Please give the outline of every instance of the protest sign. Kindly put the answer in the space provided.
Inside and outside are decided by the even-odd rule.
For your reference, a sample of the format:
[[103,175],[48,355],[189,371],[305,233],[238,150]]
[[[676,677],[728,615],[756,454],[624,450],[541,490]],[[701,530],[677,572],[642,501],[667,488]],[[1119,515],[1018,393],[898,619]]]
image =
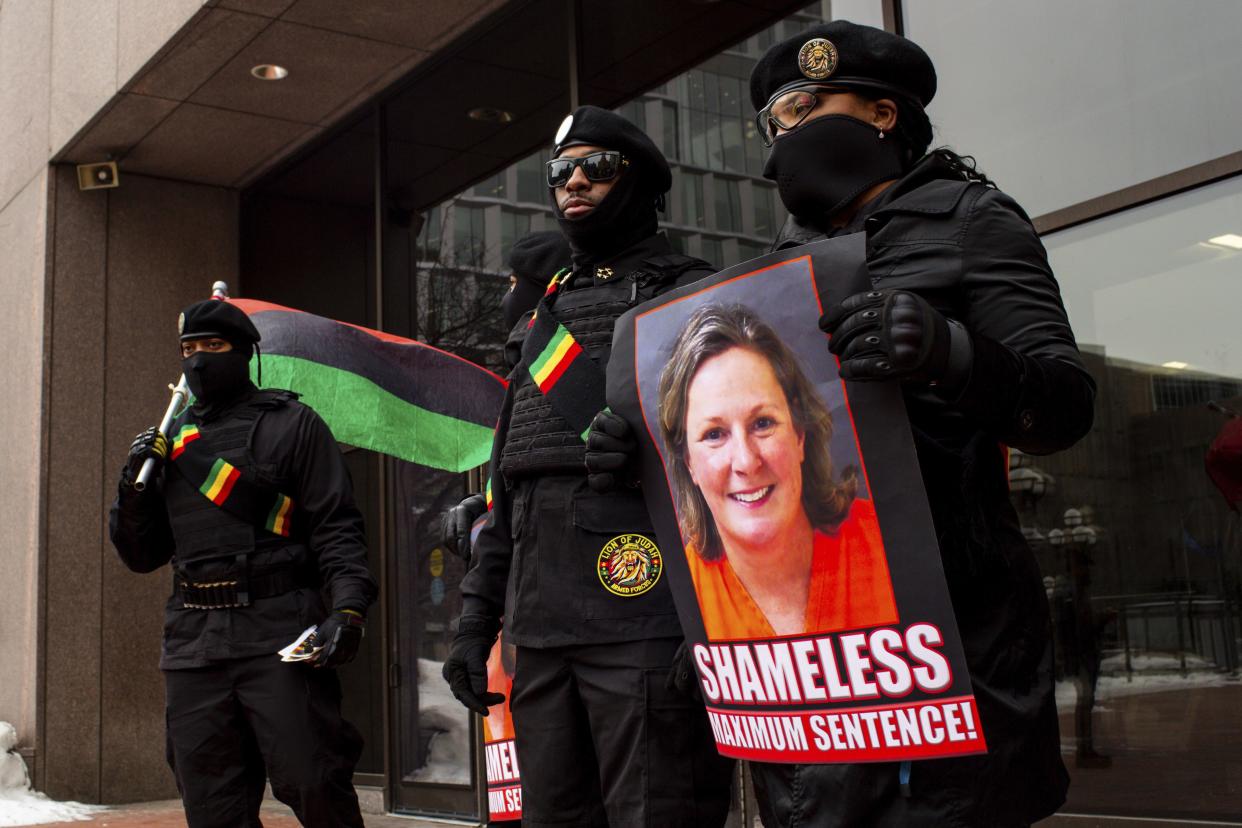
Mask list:
[[[516,647],[506,642],[502,631],[491,649],[487,663],[488,690],[505,694],[504,701],[489,708],[488,715],[483,718],[483,738],[490,821],[503,821],[520,820],[522,815],[520,772],[515,742],[512,718],[509,705],[516,662]],[[486,512],[473,523],[471,530],[471,545],[473,546],[487,519]]]
[[727,756],[763,761],[831,763],[941,757],[984,752],[986,747],[956,626],[900,388],[896,383],[843,383],[817,323],[823,309],[869,286],[862,233],[768,255],[731,268],[638,307],[618,321],[608,373],[608,405],[633,425],[642,443],[643,488],[719,750]]

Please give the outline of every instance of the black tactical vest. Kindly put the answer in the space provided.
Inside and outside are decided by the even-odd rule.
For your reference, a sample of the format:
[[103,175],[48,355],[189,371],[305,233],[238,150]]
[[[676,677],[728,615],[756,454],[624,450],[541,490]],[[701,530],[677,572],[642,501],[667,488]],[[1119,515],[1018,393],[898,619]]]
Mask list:
[[[603,369],[607,366],[616,320],[631,308],[673,288],[682,276],[691,273],[700,277],[715,271],[709,264],[699,259],[675,253],[667,253],[644,258],[628,271],[617,266],[615,275],[608,282],[582,287],[571,287],[557,291],[553,308],[556,319],[569,330],[588,356]],[[552,408],[524,365],[519,364],[512,413],[501,455],[501,471],[508,478],[550,473],[584,474],[585,443]]]
[[[247,555],[260,548],[266,551],[282,547],[302,546],[297,541],[270,533],[245,521],[211,502],[179,470],[175,461],[166,466],[164,497],[175,542],[174,567],[192,561],[207,561],[213,559],[235,559],[240,555]],[[259,391],[219,419],[203,427],[196,447],[235,466],[242,474],[253,473],[254,460],[251,448],[256,427],[265,412],[287,405],[297,395],[284,391]],[[182,418],[173,426],[173,435],[187,420]]]

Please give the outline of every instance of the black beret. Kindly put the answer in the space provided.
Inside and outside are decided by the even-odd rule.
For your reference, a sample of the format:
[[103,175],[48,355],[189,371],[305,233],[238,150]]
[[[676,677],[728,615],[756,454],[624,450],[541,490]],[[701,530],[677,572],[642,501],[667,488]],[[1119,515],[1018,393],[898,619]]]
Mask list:
[[629,159],[645,181],[652,196],[668,192],[672,183],[671,172],[667,161],[652,140],[632,122],[610,111],[590,105],[580,107],[564,119],[555,136],[553,157],[558,156],[565,148],[576,145],[591,145],[620,152]]
[[561,231],[546,231],[528,234],[515,242],[508,257],[508,264],[512,272],[517,278],[534,284],[541,288],[546,287],[555,273],[561,269],[571,265],[571,251],[568,243]]
[[188,306],[181,314],[178,327],[181,341],[211,337],[217,337],[227,340],[236,346],[258,343],[262,337],[246,313],[236,306],[228,302],[215,299],[208,299]]
[[839,20],[809,28],[800,34],[772,46],[753,68],[750,79],[750,97],[756,111],[761,110],[775,94],[786,87],[817,82],[827,85],[851,86],[897,96],[925,108],[936,92],[936,73],[930,58],[918,45],[903,37],[872,27]]

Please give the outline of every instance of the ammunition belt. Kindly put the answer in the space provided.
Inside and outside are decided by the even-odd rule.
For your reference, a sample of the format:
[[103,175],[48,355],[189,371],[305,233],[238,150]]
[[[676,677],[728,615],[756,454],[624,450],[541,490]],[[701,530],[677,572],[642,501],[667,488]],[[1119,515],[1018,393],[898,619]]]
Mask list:
[[237,578],[208,581],[190,581],[178,577],[175,586],[176,594],[185,609],[203,610],[247,607],[255,600],[277,596],[300,588],[317,586],[314,578],[298,569],[285,569],[244,578]]

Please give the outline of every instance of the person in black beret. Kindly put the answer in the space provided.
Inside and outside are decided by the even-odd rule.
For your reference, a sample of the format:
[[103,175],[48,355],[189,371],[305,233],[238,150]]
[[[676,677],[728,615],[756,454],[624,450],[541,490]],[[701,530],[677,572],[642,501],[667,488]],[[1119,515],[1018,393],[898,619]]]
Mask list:
[[521,357],[512,373],[493,444],[488,517],[474,544],[474,560],[462,583],[462,613],[443,673],[457,699],[480,715],[505,697],[488,689],[486,661],[504,618],[504,641],[516,645],[516,669],[510,702],[522,772],[523,824],[532,826],[603,825],[722,826],[727,816],[733,762],[718,756],[703,706],[667,682],[687,656],[651,520],[629,464],[636,442],[626,423],[606,410],[603,388],[615,320],[633,306],[715,271],[708,263],[675,253],[657,228],[657,213],[672,182],[668,164],[650,139],[624,117],[587,105],[566,118],[556,135],[546,179],[561,231],[570,245],[572,265],[542,296],[529,326],[516,325]]
[[[305,826],[364,826],[351,777],[362,748],[362,735],[341,716],[341,690],[334,668],[350,661],[359,649],[367,611],[378,590],[368,570],[364,528],[340,450],[324,422],[291,391],[259,390],[250,380],[249,363],[261,336],[247,315],[230,302],[213,299],[191,305],[181,314],[178,327],[183,371],[195,402],[176,418],[167,436],[154,427],[139,434],[130,449],[110,515],[110,537],[124,564],[134,572],[149,573],[171,564],[175,589],[167,602],[161,667],[165,677],[168,756],[191,828],[257,825],[266,781]],[[283,663],[277,652],[317,624],[312,648],[299,663]],[[157,470],[144,489],[134,485],[140,468],[151,457]]]
[[988,744],[987,756],[897,764],[752,766],[765,824],[1018,826],[1029,824],[1054,812],[1064,800],[1068,779],[1061,757],[1053,687],[1049,612],[1040,574],[1008,498],[1005,445],[1033,454],[1064,450],[1088,433],[1093,419],[1095,384],[1083,365],[1045,251],[1027,215],[967,159],[943,147],[928,153],[932,135],[925,109],[936,92],[936,74],[927,53],[904,37],[842,20],[809,29],[770,48],[753,70],[750,87],[760,133],[772,149],[765,169],[791,215],[773,247],[780,249],[843,234],[865,231],[872,288],[828,307],[820,322],[844,379],[854,382],[899,382],[904,394],[945,571]]

